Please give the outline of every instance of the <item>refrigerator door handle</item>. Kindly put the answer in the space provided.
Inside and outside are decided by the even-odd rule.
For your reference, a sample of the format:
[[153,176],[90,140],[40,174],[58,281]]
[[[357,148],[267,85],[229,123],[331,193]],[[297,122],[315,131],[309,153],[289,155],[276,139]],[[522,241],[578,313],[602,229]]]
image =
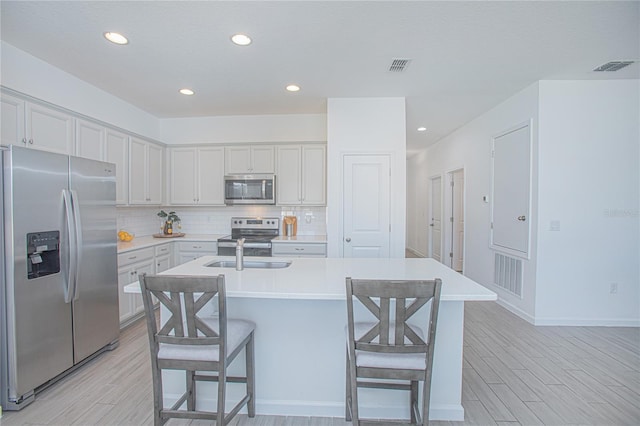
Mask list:
[[75,230],[75,237],[76,241],[75,250],[75,269],[74,274],[75,276],[73,292],[73,300],[79,300],[79,290],[80,286],[77,284],[79,279],[80,269],[82,262],[83,243],[80,210],[78,193],[74,190],[70,190],[73,211]]
[[74,297],[76,284],[76,273],[77,267],[76,263],[77,257],[76,237],[74,215],[72,199],[72,196],[68,190],[64,189],[63,188],[62,193],[65,209],[65,216],[68,235],[69,253],[67,269],[67,285],[64,294],[65,303],[71,303]]

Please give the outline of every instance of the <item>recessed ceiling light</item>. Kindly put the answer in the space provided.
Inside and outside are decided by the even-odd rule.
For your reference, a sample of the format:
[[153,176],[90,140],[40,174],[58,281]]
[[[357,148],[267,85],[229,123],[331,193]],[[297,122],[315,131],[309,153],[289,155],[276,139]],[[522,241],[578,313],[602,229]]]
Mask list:
[[111,42],[117,44],[121,45],[125,45],[129,43],[128,39],[126,37],[119,33],[115,32],[104,32],[104,37]]
[[236,44],[236,45],[245,46],[251,44],[252,40],[250,37],[244,34],[236,34],[231,37],[232,42]]
[[289,84],[291,85],[286,86],[286,90],[291,92],[295,92],[300,91],[300,86],[293,84]]
[[190,96],[195,94],[195,93],[192,89],[186,88],[182,88],[184,89],[180,89],[179,91],[181,94]]
[[427,130],[426,127],[419,127],[418,126],[417,131],[421,132],[425,132]]

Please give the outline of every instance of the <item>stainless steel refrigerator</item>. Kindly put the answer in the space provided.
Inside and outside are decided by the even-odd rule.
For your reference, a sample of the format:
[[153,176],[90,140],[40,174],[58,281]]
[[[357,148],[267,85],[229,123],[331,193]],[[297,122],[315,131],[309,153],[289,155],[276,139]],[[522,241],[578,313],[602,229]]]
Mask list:
[[20,409],[32,401],[36,391],[95,354],[118,346],[119,330],[116,238],[115,168],[113,164],[12,146],[2,150],[2,189],[3,209],[2,286],[0,290],[0,334],[1,342],[0,367],[1,403],[4,409]]

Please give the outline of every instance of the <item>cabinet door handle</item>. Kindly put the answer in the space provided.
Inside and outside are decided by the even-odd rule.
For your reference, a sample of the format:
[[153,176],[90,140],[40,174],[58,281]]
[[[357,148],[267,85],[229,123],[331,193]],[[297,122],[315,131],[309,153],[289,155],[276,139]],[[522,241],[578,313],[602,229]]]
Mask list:
[[34,144],[33,139],[29,139],[28,143],[31,144],[33,144],[33,142]]
[[516,219],[519,221],[524,221],[526,220],[526,216],[522,215],[524,216],[520,216]]
[[137,256],[133,256],[128,258],[129,260],[133,260],[137,258]]
[[349,237],[347,237],[345,241],[347,242],[351,242],[351,238]]
[[26,138],[22,138],[22,143],[26,145],[27,143],[27,139]]

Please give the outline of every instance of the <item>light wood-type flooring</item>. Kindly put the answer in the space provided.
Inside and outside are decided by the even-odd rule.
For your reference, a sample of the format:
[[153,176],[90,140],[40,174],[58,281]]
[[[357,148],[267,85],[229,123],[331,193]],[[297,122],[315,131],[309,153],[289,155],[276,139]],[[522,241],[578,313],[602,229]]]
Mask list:
[[[465,309],[463,388],[464,422],[430,422],[433,425],[640,425],[640,328],[570,327],[535,327],[517,317],[493,302],[467,302]],[[20,412],[5,412],[0,420],[2,426],[31,424],[76,425],[150,425],[152,405],[150,365],[145,324],[141,320],[122,332],[120,348],[102,355],[71,375],[39,394],[35,402]],[[259,415],[252,419],[240,414],[234,420],[234,425],[287,426],[329,426],[350,424],[339,418],[323,418],[264,416]],[[168,425],[204,425],[212,422],[171,420]]]

